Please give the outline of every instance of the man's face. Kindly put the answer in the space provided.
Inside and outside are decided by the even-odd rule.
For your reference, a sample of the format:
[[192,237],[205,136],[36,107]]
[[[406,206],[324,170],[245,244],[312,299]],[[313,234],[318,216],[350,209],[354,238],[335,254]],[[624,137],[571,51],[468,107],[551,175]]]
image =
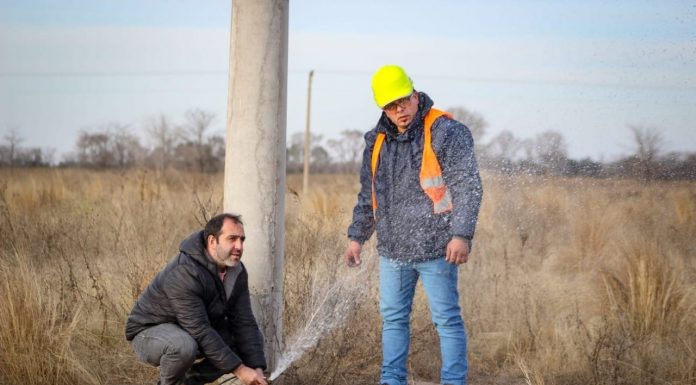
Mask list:
[[404,98],[399,99],[386,105],[383,110],[387,116],[396,126],[399,132],[405,132],[416,115],[418,108],[418,94],[414,91],[412,94]]
[[217,240],[212,235],[208,237],[208,243],[207,248],[208,252],[219,267],[233,267],[237,265],[241,259],[243,250],[243,245],[245,238],[243,225],[236,223],[230,219],[225,219],[219,236]]

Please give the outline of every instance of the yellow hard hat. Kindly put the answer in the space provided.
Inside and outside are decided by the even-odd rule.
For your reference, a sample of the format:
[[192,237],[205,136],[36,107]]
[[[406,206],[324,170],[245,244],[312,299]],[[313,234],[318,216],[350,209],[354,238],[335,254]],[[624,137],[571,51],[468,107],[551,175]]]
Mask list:
[[376,104],[381,108],[394,101],[407,96],[413,92],[413,84],[410,78],[402,68],[396,65],[385,65],[378,70],[373,76],[372,81],[372,90]]

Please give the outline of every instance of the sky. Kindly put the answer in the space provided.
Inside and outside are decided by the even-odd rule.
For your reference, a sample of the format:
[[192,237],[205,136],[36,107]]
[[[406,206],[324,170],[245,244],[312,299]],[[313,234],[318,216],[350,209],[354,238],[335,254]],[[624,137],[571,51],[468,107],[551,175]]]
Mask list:
[[[563,1],[418,1],[364,0],[342,1],[289,0],[287,136],[305,130],[308,71],[313,70],[311,129],[326,139],[337,138],[344,129],[370,130],[380,116],[370,91],[370,76],[383,64],[400,64],[410,75],[417,89],[428,93],[440,109],[462,106],[481,114],[488,123],[483,143],[506,129],[519,138],[530,138],[549,129],[564,134],[570,157],[610,161],[634,151],[629,125],[659,130],[667,151],[696,152],[696,1]],[[211,131],[224,135],[227,102],[231,0],[32,0],[0,0],[0,135],[15,129],[24,140],[22,146],[54,148],[59,158],[73,149],[80,131],[95,131],[114,124],[123,125],[146,141],[145,126],[160,114],[182,124],[186,110],[198,108],[216,115]]]

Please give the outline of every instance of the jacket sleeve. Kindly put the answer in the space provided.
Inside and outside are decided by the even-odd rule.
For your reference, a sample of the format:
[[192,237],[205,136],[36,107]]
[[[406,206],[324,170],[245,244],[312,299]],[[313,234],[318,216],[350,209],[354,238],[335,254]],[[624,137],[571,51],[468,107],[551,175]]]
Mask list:
[[228,326],[229,330],[233,337],[235,349],[241,357],[245,365],[254,368],[260,368],[264,370],[267,368],[264,352],[263,339],[252,310],[248,285],[248,275],[244,267],[235,285],[234,292],[235,299],[228,317],[229,321]]
[[362,244],[370,238],[375,228],[375,220],[372,205],[372,179],[371,162],[372,152],[376,136],[376,131],[374,129],[365,134],[365,146],[360,174],[360,183],[361,187],[358,196],[357,203],[353,210],[352,222],[348,229],[347,234],[349,238]]
[[443,170],[443,177],[452,197],[453,203],[453,208],[450,228],[451,236],[459,236],[469,240],[473,239],[483,193],[482,186],[474,150],[474,142],[469,129],[461,123],[451,119],[442,118],[437,123],[438,127],[435,132],[440,131],[441,135],[437,136],[434,146]]
[[225,373],[229,373],[242,363],[241,359],[229,348],[218,332],[213,329],[208,318],[203,298],[203,288],[197,273],[184,265],[178,265],[168,276],[163,286],[165,294],[169,300],[179,326],[192,336],[198,344],[201,351],[211,362],[216,367]]

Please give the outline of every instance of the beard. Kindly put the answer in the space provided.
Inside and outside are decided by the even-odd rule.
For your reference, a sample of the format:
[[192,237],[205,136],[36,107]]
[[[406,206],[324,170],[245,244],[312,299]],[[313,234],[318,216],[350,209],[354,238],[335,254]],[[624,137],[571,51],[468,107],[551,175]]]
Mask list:
[[234,267],[238,265],[239,263],[239,261],[235,259],[229,258],[223,261],[223,263],[228,267]]
[[234,267],[238,265],[241,259],[241,255],[233,254],[233,252],[225,250],[218,245],[216,248],[216,254],[215,259],[221,264],[227,267]]

